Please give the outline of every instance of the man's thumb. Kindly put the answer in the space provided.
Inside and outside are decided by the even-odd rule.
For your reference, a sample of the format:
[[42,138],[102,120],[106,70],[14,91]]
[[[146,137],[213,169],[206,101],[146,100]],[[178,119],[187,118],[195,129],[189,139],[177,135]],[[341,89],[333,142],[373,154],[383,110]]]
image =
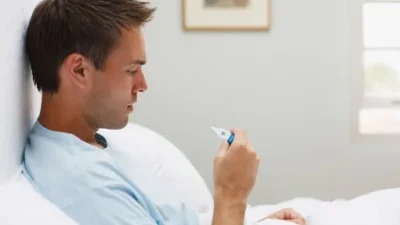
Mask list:
[[222,141],[221,145],[219,149],[220,153],[227,151],[229,147],[229,143],[226,141]]

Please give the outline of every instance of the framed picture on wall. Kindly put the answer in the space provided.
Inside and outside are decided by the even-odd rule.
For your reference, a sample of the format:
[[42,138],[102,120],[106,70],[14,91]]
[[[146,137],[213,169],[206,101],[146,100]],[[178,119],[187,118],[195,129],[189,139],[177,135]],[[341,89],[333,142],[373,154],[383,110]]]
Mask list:
[[191,31],[191,30],[230,31],[266,31],[270,29],[271,25],[271,0],[182,0],[182,22],[184,30]]

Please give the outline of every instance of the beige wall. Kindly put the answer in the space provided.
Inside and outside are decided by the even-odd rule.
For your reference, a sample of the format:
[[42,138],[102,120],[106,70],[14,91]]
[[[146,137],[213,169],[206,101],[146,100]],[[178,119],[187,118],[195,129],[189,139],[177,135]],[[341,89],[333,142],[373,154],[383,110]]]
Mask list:
[[161,133],[177,145],[190,159],[212,188],[212,160],[220,141],[208,128],[213,125],[228,128],[235,126],[245,127],[261,157],[261,166],[257,185],[251,197],[252,203],[274,202],[300,196],[328,199],[354,196],[373,190],[400,185],[400,149],[395,143],[379,141],[374,143],[360,142],[356,143],[351,140],[350,129],[354,122],[350,120],[352,108],[350,86],[351,75],[349,62],[348,9],[348,0],[315,0],[303,1],[283,0],[273,1],[272,30],[266,33],[253,33],[183,32],[181,26],[181,1],[152,0],[158,8],[155,20],[145,28],[149,61],[146,70],[150,89],[139,98],[137,109],[132,117],[132,121],[143,124]]

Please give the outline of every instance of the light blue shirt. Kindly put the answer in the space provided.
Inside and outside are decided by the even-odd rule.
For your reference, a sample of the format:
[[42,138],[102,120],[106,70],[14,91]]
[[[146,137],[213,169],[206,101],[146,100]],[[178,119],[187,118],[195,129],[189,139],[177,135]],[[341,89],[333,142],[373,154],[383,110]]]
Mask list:
[[[140,166],[139,162],[121,152],[115,150],[109,145],[103,150],[83,142],[74,135],[66,133],[51,131],[36,122],[28,138],[24,155],[24,174],[30,181],[38,192],[57,206],[79,224],[86,225],[173,225],[197,225],[198,221],[196,213],[175,195],[173,189],[158,181],[153,180]],[[96,136],[98,140],[106,143],[105,139],[100,136]]]

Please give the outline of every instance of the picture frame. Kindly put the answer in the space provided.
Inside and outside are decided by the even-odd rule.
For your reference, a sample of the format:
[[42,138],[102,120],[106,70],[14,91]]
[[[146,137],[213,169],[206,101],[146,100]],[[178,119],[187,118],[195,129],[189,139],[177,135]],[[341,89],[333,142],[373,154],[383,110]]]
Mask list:
[[185,31],[268,31],[271,27],[271,0],[182,0],[182,26]]

